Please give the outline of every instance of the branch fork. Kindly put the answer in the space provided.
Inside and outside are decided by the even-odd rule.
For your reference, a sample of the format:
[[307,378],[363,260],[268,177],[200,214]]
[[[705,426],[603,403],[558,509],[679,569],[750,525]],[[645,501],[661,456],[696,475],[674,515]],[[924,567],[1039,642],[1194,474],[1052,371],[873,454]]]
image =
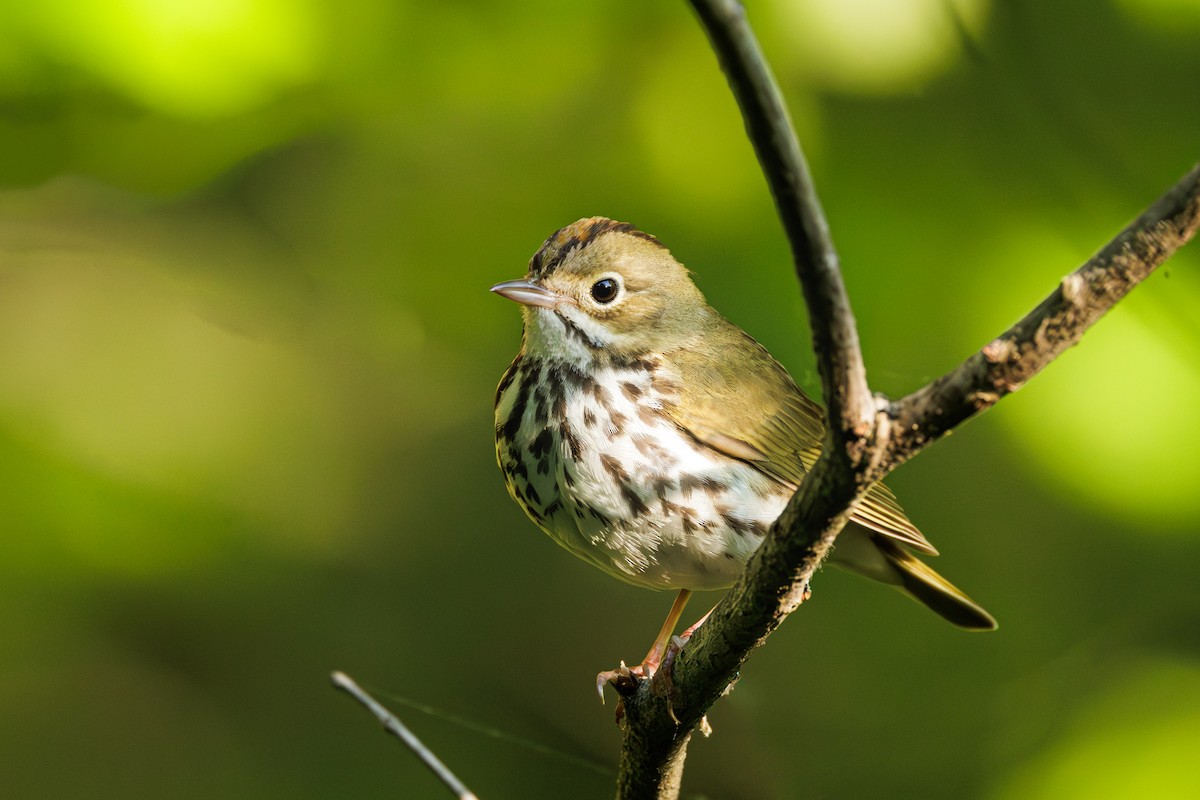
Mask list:
[[893,401],[871,392],[863,364],[856,327],[827,225],[781,95],[737,0],[690,0],[736,97],[790,243],[807,306],[827,413],[827,439],[821,455],[734,585],[691,639],[651,678],[622,693],[625,715],[618,798],[677,798],[688,742],[709,708],[732,684],[749,655],[807,598],[808,581],[830,551],[853,506],[873,484],[933,442],[1018,389],[1082,336],[1102,315],[1194,235],[1200,224],[1200,166],[1196,167],[1083,266],[1063,278],[1052,293],[1020,321],[954,369],[907,396]]

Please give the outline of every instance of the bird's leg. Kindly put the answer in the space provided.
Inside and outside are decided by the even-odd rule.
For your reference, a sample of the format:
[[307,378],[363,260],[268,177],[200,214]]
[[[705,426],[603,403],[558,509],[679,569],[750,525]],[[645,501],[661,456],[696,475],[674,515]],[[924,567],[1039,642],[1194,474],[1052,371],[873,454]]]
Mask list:
[[671,609],[651,648],[639,667],[635,667],[634,671],[640,669],[646,673],[640,677],[651,677],[660,665],[679,620],[690,598],[691,591],[683,588],[676,597]]
[[[626,667],[623,662],[619,669],[600,672],[596,680],[597,689],[603,702],[603,686],[612,682],[615,687],[627,682],[636,685],[637,679],[648,679],[654,675],[662,661],[677,624],[691,595],[691,590],[681,588],[650,650],[639,665],[632,667]],[[698,622],[684,633],[688,636],[700,623]]]
[[683,631],[676,639],[680,640],[678,646],[682,647],[682,644],[687,642],[698,628],[709,618],[716,606],[715,605],[692,625]]

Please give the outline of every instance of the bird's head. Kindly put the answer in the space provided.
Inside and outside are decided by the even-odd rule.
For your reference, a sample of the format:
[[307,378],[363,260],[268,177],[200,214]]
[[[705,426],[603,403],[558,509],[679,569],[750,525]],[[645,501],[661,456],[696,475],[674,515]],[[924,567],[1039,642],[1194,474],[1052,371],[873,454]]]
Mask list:
[[650,352],[675,350],[696,339],[715,315],[685,269],[656,238],[627,224],[595,216],[575,222],[550,236],[530,261],[527,278],[499,283],[490,290],[524,306],[525,351],[585,364],[614,359],[633,359]]

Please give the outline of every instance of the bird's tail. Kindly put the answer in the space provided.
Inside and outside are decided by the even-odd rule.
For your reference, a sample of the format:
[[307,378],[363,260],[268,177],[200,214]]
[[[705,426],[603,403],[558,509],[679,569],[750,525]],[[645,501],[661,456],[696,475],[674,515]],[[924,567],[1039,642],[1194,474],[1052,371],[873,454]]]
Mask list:
[[922,561],[898,544],[880,536],[875,536],[875,543],[899,577],[898,588],[954,625],[967,630],[995,630],[998,626],[996,620],[985,610],[965,594]]

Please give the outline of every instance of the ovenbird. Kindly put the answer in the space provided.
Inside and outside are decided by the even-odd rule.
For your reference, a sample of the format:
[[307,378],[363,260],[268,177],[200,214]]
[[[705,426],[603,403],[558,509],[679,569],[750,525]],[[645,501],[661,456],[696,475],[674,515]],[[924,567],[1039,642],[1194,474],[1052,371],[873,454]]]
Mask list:
[[[491,291],[523,305],[524,329],[521,349],[501,380],[495,395],[497,457],[510,494],[541,529],[570,551],[613,576],[641,587],[681,590],[663,629],[636,674],[648,675],[656,669],[690,592],[730,587],[819,454],[824,430],[823,412],[760,344],[709,306],[683,265],[654,237],[623,223],[600,217],[581,220],[552,234],[530,261],[527,278],[499,283]],[[934,548],[908,519],[889,488],[878,482],[858,505],[829,558],[831,563],[896,587],[962,629],[995,629],[993,617],[911,553],[937,554]]]

